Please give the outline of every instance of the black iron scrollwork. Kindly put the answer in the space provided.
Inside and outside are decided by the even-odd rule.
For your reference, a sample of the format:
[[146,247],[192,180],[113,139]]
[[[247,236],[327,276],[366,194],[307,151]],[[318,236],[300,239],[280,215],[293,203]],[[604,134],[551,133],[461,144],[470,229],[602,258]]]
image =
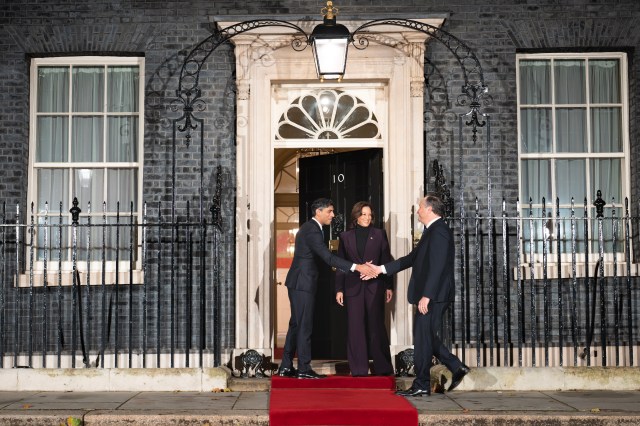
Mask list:
[[436,195],[440,198],[443,203],[445,207],[445,217],[453,217],[454,209],[454,205],[450,190],[446,182],[446,179],[443,171],[443,167],[439,164],[438,160],[434,160],[432,167],[433,174],[435,178],[435,191]]
[[465,124],[472,127],[472,139],[475,145],[477,141],[477,132],[479,127],[483,127],[487,124],[485,120],[480,121],[479,117],[484,115],[480,113],[480,109],[483,103],[489,104],[492,103],[492,97],[488,93],[488,87],[483,84],[472,84],[466,83],[462,89],[462,93],[458,97],[458,104],[462,106],[469,104],[470,110],[466,115],[471,118],[465,122]]

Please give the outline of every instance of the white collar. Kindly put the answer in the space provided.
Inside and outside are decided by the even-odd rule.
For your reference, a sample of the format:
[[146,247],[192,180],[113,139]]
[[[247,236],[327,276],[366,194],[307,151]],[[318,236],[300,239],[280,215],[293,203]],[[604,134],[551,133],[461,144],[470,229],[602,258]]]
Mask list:
[[317,223],[320,228],[321,231],[323,229],[323,227],[318,220],[314,217],[312,217],[312,221],[313,220]]
[[426,224],[426,228],[428,229],[433,223],[439,219],[440,219],[440,216],[439,216],[435,218],[430,221]]

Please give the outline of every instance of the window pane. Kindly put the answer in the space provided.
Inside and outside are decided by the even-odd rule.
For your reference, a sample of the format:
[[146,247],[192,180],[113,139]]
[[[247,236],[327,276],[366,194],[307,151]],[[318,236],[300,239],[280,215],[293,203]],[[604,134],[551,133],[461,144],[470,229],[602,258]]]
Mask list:
[[104,71],[103,67],[74,67],[73,70],[72,106],[74,112],[102,112],[104,101]]
[[60,212],[60,202],[62,202],[62,211],[66,213],[71,208],[68,194],[69,188],[69,173],[67,169],[37,169],[37,186],[38,190],[36,210],[41,213],[45,211],[45,203],[49,202],[49,212]]
[[[312,135],[317,130],[315,125],[304,112],[303,110],[297,106],[293,106],[286,111],[286,118],[290,121],[297,124],[306,129],[310,129]],[[284,114],[280,120],[281,124],[285,118]],[[309,136],[305,134],[305,136],[299,136],[303,138]]]
[[68,117],[52,117],[40,116],[37,121],[36,162],[64,162],[68,161]]
[[601,190],[603,199],[609,204],[613,198],[619,203],[621,199],[621,159],[590,159],[591,177],[591,183],[592,196],[595,200],[597,190]]
[[312,138],[314,134],[311,134],[297,127],[292,126],[291,124],[286,123],[280,125],[278,131],[280,136],[284,139],[299,139]]
[[593,149],[594,152],[622,152],[622,146],[621,129],[622,125],[620,108],[591,108],[591,117]]
[[620,85],[619,60],[590,60],[589,65],[590,101],[593,103],[619,103],[621,98],[620,93]]
[[345,95],[346,96],[341,96],[339,101],[336,107],[335,123],[341,123],[350,112],[355,105],[355,100],[353,97]]
[[584,159],[559,159],[555,161],[556,167],[556,184],[557,196],[562,204],[570,204],[572,196],[577,203],[581,203],[586,196],[586,164]]
[[72,161],[77,162],[95,162],[103,161],[103,117],[73,117],[72,150]]
[[555,102],[558,104],[584,104],[586,99],[585,92],[585,60],[555,60],[554,65],[555,89]]
[[[560,229],[561,249],[562,253],[572,253],[575,239],[575,253],[584,253],[585,249],[585,220],[580,219],[584,217],[583,200],[576,199],[574,206],[574,220],[571,219],[571,208],[561,208],[560,211]],[[555,238],[557,230],[554,229],[554,238]]]
[[[136,259],[137,234],[138,228],[133,226],[133,234],[129,215],[121,215],[119,219],[119,226],[110,226],[106,228],[105,243],[105,255],[108,260],[116,260],[116,249],[117,251],[117,260],[124,261],[130,260],[132,253],[134,262]],[[117,223],[116,217],[108,217],[107,223],[113,225]],[[137,218],[133,217],[133,224],[137,225]],[[132,248],[130,251],[131,239],[133,235]],[[99,240],[102,244],[102,233]],[[101,250],[98,252],[101,254]]]
[[139,70],[137,66],[131,67],[123,66],[117,67],[108,67],[108,86],[107,90],[108,102],[108,112],[138,112],[138,106]]
[[104,171],[101,169],[77,169],[72,172],[74,177],[73,184],[73,196],[78,198],[83,213],[88,213],[88,202],[91,202],[91,208],[92,212],[97,212],[102,211],[102,204],[105,199],[103,193],[104,189]]
[[117,202],[120,202],[119,212],[129,212],[133,201],[133,211],[137,211],[137,192],[138,188],[137,179],[137,171],[132,169],[107,169],[107,209],[111,212],[115,212],[117,207]]
[[323,122],[327,125],[332,125],[332,118],[335,105],[336,101],[336,93],[332,91],[327,91],[320,94],[319,99],[319,103],[318,108],[321,113]]
[[520,103],[528,105],[543,104],[547,104],[551,103],[551,85],[550,60],[524,60],[519,62],[520,88]]
[[[321,113],[321,109],[319,108],[317,100],[315,96],[310,96],[308,95],[303,97],[300,103],[301,106],[314,121],[315,122],[321,125],[325,124],[324,121],[324,114]],[[324,102],[329,102],[333,104],[331,98]],[[298,103],[297,99],[294,103]],[[331,96],[328,93],[327,96]]]
[[109,117],[107,124],[107,136],[108,140],[107,161],[114,162],[133,162],[137,161],[137,146],[138,124],[138,118],[130,116],[119,116],[117,117]]
[[551,152],[552,142],[552,134],[551,109],[545,108],[540,108],[528,109],[521,110],[521,151],[524,153]]
[[[609,200],[605,200],[608,204],[604,210],[604,216],[602,220],[602,238],[600,238],[599,223],[600,221],[596,219],[591,221],[592,244],[591,251],[598,254],[600,249],[600,244],[604,244],[603,252],[613,252],[613,226],[614,220],[612,216],[612,211],[615,210],[615,220],[617,223],[616,236],[616,252],[620,253],[624,252],[624,246],[621,240],[624,235],[623,226],[619,220],[622,210],[621,208],[612,208]],[[591,209],[592,218],[596,218],[596,209]]]
[[37,108],[38,112],[68,112],[69,108],[69,101],[68,97],[69,85],[69,67],[38,67],[38,79]]
[[533,203],[542,203],[543,196],[548,204],[551,200],[551,173],[549,160],[523,160],[522,165],[521,175],[522,181],[522,193],[521,202],[524,204],[528,203],[530,198],[533,200]]
[[557,152],[587,152],[586,123],[586,109],[582,108],[558,108],[556,111],[556,134]]
[[553,214],[550,208],[547,208],[544,216],[541,208],[535,208],[531,209],[526,206],[523,210],[523,220],[522,225],[524,253],[543,253],[544,249],[544,241],[547,245],[546,250],[547,254],[555,252],[555,248],[551,243],[552,235],[554,231],[552,218]]
[[65,261],[69,259],[69,250],[70,246],[69,229],[68,225],[69,221],[68,217],[56,215],[54,216],[48,216],[46,219],[47,226],[45,226],[45,217],[42,216],[38,217],[38,223],[40,226],[37,233],[37,260],[42,261],[46,258],[48,262],[56,263],[59,261]]

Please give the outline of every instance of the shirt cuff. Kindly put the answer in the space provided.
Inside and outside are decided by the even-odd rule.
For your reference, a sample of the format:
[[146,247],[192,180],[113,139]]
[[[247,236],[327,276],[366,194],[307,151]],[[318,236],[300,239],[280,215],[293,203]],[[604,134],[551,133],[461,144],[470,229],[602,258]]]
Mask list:
[[351,272],[354,272],[356,269],[357,264],[355,262],[350,269]]
[[386,275],[387,273],[386,269],[384,265],[380,265],[380,267],[382,271],[382,273]]

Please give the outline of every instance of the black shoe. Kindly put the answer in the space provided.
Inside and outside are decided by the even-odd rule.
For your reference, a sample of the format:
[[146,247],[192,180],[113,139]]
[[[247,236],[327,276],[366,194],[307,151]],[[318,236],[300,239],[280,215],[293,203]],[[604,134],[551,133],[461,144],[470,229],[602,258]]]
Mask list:
[[318,379],[325,378],[328,376],[321,374],[319,374],[312,370],[308,370],[303,372],[301,371],[300,370],[297,374],[297,378],[302,379]]
[[470,371],[469,367],[463,364],[463,365],[454,372],[452,376],[451,383],[447,391],[449,392],[453,390],[460,384],[463,379]]
[[277,372],[277,375],[283,377],[289,377],[294,378],[292,377],[297,377],[297,373],[298,373],[296,369],[292,367],[280,367]]
[[431,394],[430,389],[420,389],[416,387],[412,386],[412,387],[406,390],[402,390],[396,391],[396,394],[400,396],[409,397],[428,396]]

